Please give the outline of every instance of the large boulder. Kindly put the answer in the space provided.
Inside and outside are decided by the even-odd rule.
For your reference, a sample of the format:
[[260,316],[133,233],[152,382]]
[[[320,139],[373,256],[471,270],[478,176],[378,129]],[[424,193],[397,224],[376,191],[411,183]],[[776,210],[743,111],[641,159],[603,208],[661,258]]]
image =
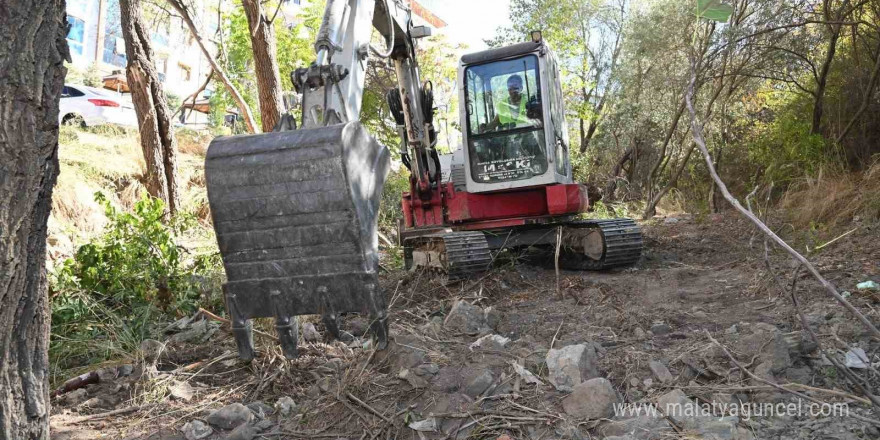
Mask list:
[[598,355],[594,346],[586,344],[579,344],[564,347],[560,349],[550,349],[546,356],[549,380],[559,391],[572,391],[576,385],[600,376],[598,368]]

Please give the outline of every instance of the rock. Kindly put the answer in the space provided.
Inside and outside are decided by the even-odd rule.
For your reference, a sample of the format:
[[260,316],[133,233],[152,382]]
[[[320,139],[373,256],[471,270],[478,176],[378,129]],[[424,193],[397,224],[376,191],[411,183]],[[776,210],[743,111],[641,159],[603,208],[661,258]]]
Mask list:
[[633,417],[621,418],[616,417],[609,422],[599,426],[598,432],[607,438],[613,436],[630,436],[637,440],[656,440],[670,437],[675,432],[666,419],[655,411],[651,411],[646,407],[644,412]]
[[674,379],[674,377],[665,365],[658,361],[653,360],[649,362],[649,367],[652,372],[657,379],[662,383],[666,384],[671,383]]
[[117,367],[117,372],[119,377],[126,377],[132,375],[132,374],[134,370],[134,366],[130,364],[127,364]]
[[494,308],[490,306],[484,310],[484,314],[487,324],[490,329],[496,329],[501,319],[501,312]]
[[416,375],[423,376],[434,375],[439,372],[439,365],[432,363],[428,363],[426,364],[422,364],[417,367],[413,370]]
[[313,323],[306,322],[302,324],[302,328],[303,340],[310,343],[315,343],[321,340],[321,336]]
[[737,427],[737,422],[730,418],[714,419],[710,417],[705,417],[701,418],[697,418],[696,426],[691,430],[698,435],[700,439],[711,440],[739,440],[740,436]]
[[666,417],[685,429],[691,429],[695,427],[692,419],[694,412],[694,404],[681,389],[676,389],[661,396],[658,400],[657,407]]
[[173,381],[169,389],[171,397],[175,399],[180,401],[189,402],[193,397],[195,391],[193,387],[187,382],[183,381]]
[[473,398],[477,397],[487,390],[494,382],[494,378],[492,374],[489,370],[483,370],[482,372],[471,379],[463,389],[464,394]]
[[275,409],[271,406],[261,401],[257,401],[247,405],[248,408],[253,412],[256,417],[260,419],[264,419],[274,413]]
[[289,416],[293,412],[297,411],[297,405],[291,397],[285,396],[280,398],[279,398],[274,407],[281,415],[285,416]]
[[566,440],[588,440],[590,437],[583,435],[578,425],[573,423],[564,423],[559,426],[554,430],[559,439]]
[[546,356],[546,362],[548,369],[549,381],[560,391],[572,391],[575,386],[587,380],[600,376],[597,365],[598,361],[598,355],[593,345],[581,344],[567,346],[560,349],[549,350]]
[[165,344],[159,341],[152,339],[144,339],[140,345],[140,351],[146,365],[155,365],[165,348]]
[[360,316],[354,316],[347,319],[346,323],[351,334],[357,337],[361,337],[365,335],[369,330],[370,324],[370,320],[364,317]]
[[668,324],[662,323],[656,323],[651,326],[650,331],[656,336],[661,336],[666,335],[672,332],[672,328]]
[[254,417],[253,412],[247,407],[239,403],[233,403],[210,413],[205,420],[210,424],[215,427],[229,430],[237,427],[242,424],[251,422]]
[[180,430],[184,435],[187,440],[200,440],[211,436],[214,432],[212,428],[205,423],[199,420],[193,420],[186,423]]
[[729,335],[733,335],[738,333],[738,328],[736,324],[733,324],[732,326],[725,330],[725,334]]
[[188,330],[173,335],[170,339],[173,343],[181,344],[182,343],[194,343],[206,341],[208,339],[214,334],[219,327],[206,320],[201,320],[192,324]]
[[752,356],[757,354],[759,362],[770,362],[771,370],[775,373],[781,372],[792,365],[792,360],[789,351],[789,342],[784,334],[772,325],[764,323],[756,323],[752,325],[752,333],[748,335],[741,337],[737,344],[737,351]]
[[613,404],[620,402],[616,391],[608,380],[604,378],[594,378],[586,381],[575,386],[572,393],[562,400],[562,404],[566,413],[571,416],[582,419],[590,419],[592,420],[610,418],[614,413]]
[[633,335],[636,340],[643,340],[647,338],[647,334],[642,328],[638,327],[637,326],[633,332]]
[[677,224],[679,221],[679,219],[674,217],[668,217],[664,219],[664,224],[670,225],[671,224]]
[[427,380],[417,375],[412,371],[408,369],[403,369],[398,373],[398,378],[403,380],[408,383],[411,387],[415,389],[419,389],[426,388],[428,384]]
[[510,339],[496,334],[490,334],[480,338],[470,345],[469,348],[472,351],[476,349],[490,350],[499,351],[503,350],[510,341]]
[[434,316],[425,324],[420,327],[421,332],[433,337],[435,337],[439,334],[443,327],[443,319],[438,316]]
[[484,310],[463,300],[457,300],[444,321],[444,327],[452,331],[463,333],[470,335],[475,335],[486,332],[490,330]]
[[257,428],[247,425],[249,424],[242,424],[233,430],[226,438],[226,440],[253,440],[258,434]]
[[97,369],[96,373],[99,378],[99,382],[108,382],[116,379],[118,374],[116,367],[109,367],[105,368]]
[[259,432],[265,431],[276,426],[276,423],[274,422],[270,419],[264,419],[254,424],[256,425],[253,425],[256,430],[261,431]]
[[71,391],[63,396],[63,401],[68,405],[76,405],[81,403],[86,400],[88,394],[85,388],[82,388]]

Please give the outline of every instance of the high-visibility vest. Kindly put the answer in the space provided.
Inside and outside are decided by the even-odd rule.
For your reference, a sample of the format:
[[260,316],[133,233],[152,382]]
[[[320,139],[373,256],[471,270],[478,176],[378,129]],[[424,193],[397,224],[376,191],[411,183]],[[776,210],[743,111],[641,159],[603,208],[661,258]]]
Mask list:
[[521,96],[518,108],[509,102],[509,98],[506,100],[502,100],[497,106],[499,121],[502,124],[511,124],[515,125],[526,124],[530,124],[526,114],[526,102],[527,100],[525,96]]

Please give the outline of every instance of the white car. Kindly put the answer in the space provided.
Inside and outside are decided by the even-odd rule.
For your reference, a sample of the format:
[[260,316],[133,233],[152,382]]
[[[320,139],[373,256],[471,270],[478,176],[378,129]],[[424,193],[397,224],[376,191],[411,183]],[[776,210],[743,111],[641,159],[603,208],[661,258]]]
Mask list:
[[59,124],[70,125],[93,126],[107,124],[113,124],[131,127],[137,127],[138,123],[132,102],[129,98],[115,92],[81,85],[65,85],[60,101]]

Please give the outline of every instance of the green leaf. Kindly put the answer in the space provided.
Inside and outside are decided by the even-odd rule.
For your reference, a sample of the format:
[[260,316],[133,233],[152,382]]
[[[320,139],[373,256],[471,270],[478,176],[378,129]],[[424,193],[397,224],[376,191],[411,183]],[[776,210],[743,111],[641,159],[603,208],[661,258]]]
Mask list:
[[696,12],[697,17],[704,18],[720,22],[726,22],[733,12],[733,8],[730,4],[723,3],[719,0],[697,0]]

